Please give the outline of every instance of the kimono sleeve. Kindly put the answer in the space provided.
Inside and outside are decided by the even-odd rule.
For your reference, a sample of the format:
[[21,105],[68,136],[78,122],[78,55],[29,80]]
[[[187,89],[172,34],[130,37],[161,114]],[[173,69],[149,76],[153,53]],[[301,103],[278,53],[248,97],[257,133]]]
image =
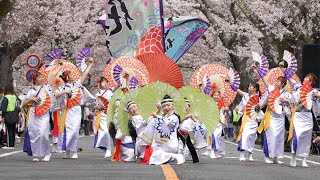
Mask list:
[[270,94],[275,88],[274,86],[269,86],[267,90],[261,98],[259,104],[261,108],[265,107],[266,106],[268,102],[268,98]]
[[237,110],[243,112],[246,106],[246,103],[249,98],[249,94],[248,93],[244,93],[244,94],[238,106],[235,108],[239,109]]

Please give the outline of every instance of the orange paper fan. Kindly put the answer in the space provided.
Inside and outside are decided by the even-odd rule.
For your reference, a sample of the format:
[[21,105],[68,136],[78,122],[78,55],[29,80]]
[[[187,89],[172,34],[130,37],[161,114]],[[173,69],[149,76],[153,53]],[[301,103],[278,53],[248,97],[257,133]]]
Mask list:
[[[270,85],[275,85],[276,82],[278,77],[281,76],[285,77],[284,76],[284,72],[285,68],[284,68],[276,67],[278,68],[273,68],[269,70],[269,71],[265,77],[267,81]],[[266,92],[267,88],[263,82],[263,81],[261,78],[258,83],[259,83],[260,87],[260,90],[263,95]],[[288,81],[287,84],[284,88],[285,91],[290,93],[294,90]],[[300,80],[298,76],[296,75],[295,74],[292,78],[299,83],[300,83]]]
[[171,59],[165,55],[164,54],[148,53],[147,54],[143,54],[136,57],[138,59],[146,66],[149,72],[150,76],[150,82],[158,82],[158,81],[170,84],[178,89],[182,87],[184,85],[182,73],[178,65]]
[[70,98],[67,98],[67,103],[66,107],[69,109],[75,106],[76,105],[78,105],[81,99],[81,90],[79,86],[78,85],[74,85],[71,89],[71,93],[72,93]]
[[219,110],[225,106],[225,104],[223,98],[220,98],[217,104],[218,106],[218,108]]
[[246,111],[246,113],[250,118],[250,119],[254,120],[257,118],[258,114],[260,113],[255,110],[256,107],[259,103],[259,95],[254,95],[256,96],[253,96],[248,100],[245,111]]
[[282,104],[279,99],[280,99],[280,90],[277,88],[275,88],[270,94],[268,98],[268,104],[269,108],[271,108],[275,113],[280,114],[282,113],[282,107],[281,103]]
[[305,82],[302,86],[300,90],[300,100],[304,107],[308,109],[309,110],[311,110],[312,106],[312,97],[313,89],[310,83],[308,81],[306,82]]
[[[98,98],[97,96],[99,104],[104,106],[104,112],[107,113],[108,106],[109,102],[107,99],[102,96],[98,96]],[[100,101],[102,102],[99,102]]]
[[39,93],[40,94],[36,97],[38,97],[40,101],[38,105],[35,108],[35,116],[40,116],[47,112],[49,109],[51,104],[51,100],[49,95],[45,88],[46,87],[42,87],[42,88]]

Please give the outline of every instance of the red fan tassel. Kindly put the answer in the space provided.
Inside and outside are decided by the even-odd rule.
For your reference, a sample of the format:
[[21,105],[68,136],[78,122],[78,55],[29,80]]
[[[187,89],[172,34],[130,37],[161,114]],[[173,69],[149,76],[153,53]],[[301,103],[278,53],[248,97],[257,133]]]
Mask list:
[[145,151],[143,159],[138,162],[140,164],[149,164],[150,158],[153,152],[153,150],[151,146],[149,145],[147,145]]
[[116,139],[116,142],[114,152],[112,157],[112,161],[121,161],[120,155],[121,141],[120,139]]
[[52,132],[53,130],[53,135],[54,137],[58,137],[59,133],[59,129],[58,125],[60,117],[60,115],[59,111],[55,111],[53,114],[54,126]]

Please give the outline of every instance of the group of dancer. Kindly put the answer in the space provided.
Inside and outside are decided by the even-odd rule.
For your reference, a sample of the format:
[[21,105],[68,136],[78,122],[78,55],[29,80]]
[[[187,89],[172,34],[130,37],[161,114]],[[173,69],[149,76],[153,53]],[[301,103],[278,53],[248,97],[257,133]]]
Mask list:
[[[215,159],[225,156],[224,127],[226,123],[225,113],[230,109],[224,106],[222,93],[215,83],[210,84],[209,97],[214,99],[219,108],[219,122],[215,131],[211,134],[207,132],[205,126],[198,117],[190,113],[190,100],[185,97],[186,113],[185,117],[180,117],[175,110],[175,103],[173,98],[168,95],[164,96],[160,104],[154,104],[155,110],[148,119],[142,119],[137,102],[129,101],[125,109],[131,119],[129,126],[130,135],[122,133],[118,125],[118,111],[124,111],[118,107],[122,99],[117,100],[114,105],[116,107],[114,112],[107,112],[104,103],[98,103],[98,99],[109,101],[117,89],[121,89],[124,94],[130,93],[130,88],[120,86],[110,87],[108,78],[102,76],[97,81],[99,89],[95,97],[82,85],[93,66],[93,59],[89,58],[89,63],[79,80],[74,78],[74,74],[67,70],[61,71],[58,63],[54,70],[63,81],[62,85],[55,90],[48,84],[44,84],[42,73],[36,73],[32,75],[33,84],[22,104],[26,108],[27,120],[27,128],[25,136],[24,150],[29,156],[33,156],[33,161],[49,161],[51,156],[51,150],[49,137],[50,127],[49,119],[51,114],[55,124],[55,132],[54,148],[64,152],[64,159],[78,159],[79,129],[81,122],[81,105],[91,103],[96,111],[94,147],[102,149],[104,153],[104,158],[109,158],[113,161],[133,161],[153,165],[157,165],[176,161],[178,165],[184,163],[186,154],[191,154],[194,163],[199,162],[198,154],[199,150],[206,148],[206,150],[202,155]],[[242,122],[237,142],[238,140],[239,161],[246,161],[245,152],[248,152],[248,161],[254,161],[253,154],[257,133],[261,133],[263,137],[263,151],[265,155],[265,162],[269,164],[283,164],[280,160],[284,155],[285,131],[285,115],[290,119],[289,139],[291,143],[291,151],[292,155],[290,166],[296,167],[296,156],[303,156],[302,167],[308,167],[306,159],[309,155],[313,125],[313,116],[317,117],[320,113],[320,94],[317,90],[312,92],[312,110],[308,109],[303,105],[300,94],[303,83],[310,83],[311,87],[317,83],[316,75],[308,74],[304,79],[302,84],[291,78],[287,79],[283,76],[279,76],[275,84],[270,84],[266,79],[262,78],[267,88],[263,96],[260,92],[260,85],[256,82],[250,82],[247,93],[237,88],[238,95],[242,96],[241,102],[235,108],[236,112],[242,116]],[[282,107],[280,113],[274,111],[268,105],[269,97],[275,89],[280,92],[278,105]],[[255,118],[247,114],[246,109],[248,102],[251,97],[258,97],[260,103],[254,108],[257,114]],[[286,92],[284,88],[288,81],[292,87],[292,92]],[[41,104],[45,104],[48,100],[45,110],[36,109]],[[107,113],[113,113],[112,120],[107,118]],[[261,111],[266,106],[266,112]],[[260,127],[257,123],[261,120]]]

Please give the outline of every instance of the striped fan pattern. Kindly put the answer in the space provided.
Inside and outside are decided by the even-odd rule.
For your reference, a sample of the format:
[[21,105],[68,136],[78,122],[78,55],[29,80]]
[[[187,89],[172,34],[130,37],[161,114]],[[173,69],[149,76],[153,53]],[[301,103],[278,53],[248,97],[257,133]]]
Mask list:
[[51,104],[51,100],[49,95],[45,88],[43,86],[39,93],[37,97],[41,100],[40,101],[39,103],[35,108],[35,116],[40,116],[47,112],[49,109]]
[[229,75],[230,86],[233,91],[237,91],[239,87],[240,83],[240,78],[239,73],[231,68],[229,70],[228,77]]
[[87,67],[87,65],[85,61],[85,59],[91,55],[91,52],[89,47],[84,47],[86,48],[82,48],[82,49],[78,55],[77,54],[76,63],[77,67],[81,70],[80,71],[84,72]]
[[50,66],[55,59],[61,59],[62,55],[62,49],[57,49],[53,51],[47,55],[47,60],[45,64],[46,64],[46,67]]
[[248,100],[245,111],[246,111],[246,114],[251,118],[249,119],[255,120],[257,117],[259,113],[258,111],[257,113],[255,109],[256,107],[259,103],[259,95],[254,95],[256,96],[253,96]]
[[308,109],[309,110],[311,110],[312,106],[312,95],[313,89],[310,83],[309,82],[305,82],[302,86],[300,90],[300,100],[304,107]]
[[280,114],[282,113],[282,107],[281,103],[279,99],[280,99],[280,90],[277,88],[275,88],[270,94],[268,100],[268,105],[275,113]]
[[253,60],[259,63],[259,65],[258,70],[257,70],[260,77],[261,78],[262,78],[268,73],[269,67],[269,63],[265,55],[257,53],[258,52],[252,52]]
[[285,50],[284,52],[283,59],[288,63],[288,67],[285,69],[284,74],[286,79],[289,79],[294,76],[297,70],[297,60],[295,56],[291,53],[290,52]]
[[104,112],[107,113],[109,102],[107,99],[102,96],[100,96],[96,97],[100,100],[101,100],[102,104],[104,107]]

